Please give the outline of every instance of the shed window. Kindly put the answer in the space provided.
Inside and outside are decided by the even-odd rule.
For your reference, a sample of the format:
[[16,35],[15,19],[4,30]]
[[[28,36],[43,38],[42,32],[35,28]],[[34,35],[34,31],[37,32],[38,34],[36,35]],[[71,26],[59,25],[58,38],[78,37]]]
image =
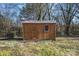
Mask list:
[[48,32],[48,25],[46,24],[44,28],[44,31],[47,32]]

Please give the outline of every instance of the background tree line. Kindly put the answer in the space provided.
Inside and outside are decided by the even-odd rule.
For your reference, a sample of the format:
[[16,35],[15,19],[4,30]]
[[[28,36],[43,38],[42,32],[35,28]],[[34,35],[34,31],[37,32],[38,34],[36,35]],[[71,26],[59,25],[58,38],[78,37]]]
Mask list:
[[[22,17],[26,19],[24,20],[52,20],[56,21],[57,25],[57,28],[60,30],[57,30],[57,33],[60,35],[68,36],[73,34],[74,35],[79,35],[79,29],[78,31],[79,26],[78,28],[79,20],[79,4],[71,3],[63,3],[65,4],[61,3],[62,4],[56,3],[58,4],[50,3],[52,4],[48,3],[44,3],[46,4],[26,4],[24,8],[23,6],[23,10],[22,8],[20,15]],[[72,28],[76,29],[74,30],[74,32]]]
[[11,32],[14,33],[15,36],[23,36],[18,34],[22,34],[22,30],[21,32],[22,26],[21,21],[30,20],[51,20],[56,21],[57,27],[57,35],[60,36],[70,36],[79,35],[79,25],[78,27],[79,23],[79,4],[71,3],[28,3],[24,4],[0,4],[0,31],[2,34],[0,36],[4,35],[3,36],[7,33]]

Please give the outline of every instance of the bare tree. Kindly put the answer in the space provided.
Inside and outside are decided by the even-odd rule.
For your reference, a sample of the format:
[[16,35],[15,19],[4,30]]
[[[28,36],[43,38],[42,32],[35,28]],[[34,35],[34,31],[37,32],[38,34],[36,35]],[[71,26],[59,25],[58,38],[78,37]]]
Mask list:
[[74,18],[75,16],[76,18],[77,12],[78,9],[77,9],[75,4],[72,4],[68,3],[70,4],[67,3],[65,4],[59,4],[60,8],[61,12],[62,11],[61,15],[62,13],[63,20],[62,20],[65,26],[65,33],[68,37],[69,35],[69,31],[70,25],[72,21]]
[[21,17],[23,17],[27,19],[31,19],[35,20],[33,19],[40,20],[51,20],[51,16],[52,18],[51,14],[53,13],[51,13],[53,5],[54,4],[42,3],[44,4],[40,3],[36,4],[38,3],[33,4],[31,2],[30,4],[26,4],[25,8],[24,6],[21,12]]

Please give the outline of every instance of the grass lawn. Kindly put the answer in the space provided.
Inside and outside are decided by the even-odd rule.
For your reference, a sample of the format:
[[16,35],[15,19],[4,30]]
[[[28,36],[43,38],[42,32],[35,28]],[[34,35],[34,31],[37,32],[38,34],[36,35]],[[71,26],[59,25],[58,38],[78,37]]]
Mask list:
[[18,41],[20,40],[0,40],[0,56],[18,56],[16,55],[22,56],[20,55],[26,56],[24,55],[29,56],[27,55],[36,56],[71,56],[69,55],[74,56],[79,56],[79,40],[74,39],[62,38],[57,38],[56,41],[46,40],[39,41],[37,42],[32,41],[26,42],[21,41],[23,40]]

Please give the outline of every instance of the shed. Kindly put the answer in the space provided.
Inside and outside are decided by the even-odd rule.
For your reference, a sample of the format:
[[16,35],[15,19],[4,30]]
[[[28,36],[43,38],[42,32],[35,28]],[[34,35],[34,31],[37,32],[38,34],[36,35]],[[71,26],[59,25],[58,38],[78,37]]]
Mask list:
[[26,40],[37,40],[46,39],[50,39],[55,40],[56,36],[56,23],[53,21],[23,21],[22,23],[23,27],[22,25],[23,29],[23,39]]

